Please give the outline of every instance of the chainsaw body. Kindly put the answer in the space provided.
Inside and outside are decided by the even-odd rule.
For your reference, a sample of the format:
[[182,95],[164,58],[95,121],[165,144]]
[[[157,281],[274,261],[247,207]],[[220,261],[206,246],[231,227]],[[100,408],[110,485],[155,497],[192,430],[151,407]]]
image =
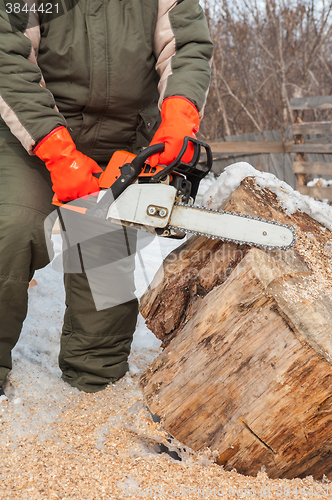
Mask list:
[[[212,169],[212,154],[209,145],[190,137],[185,137],[182,149],[177,158],[168,166],[159,165],[152,168],[147,161],[149,157],[164,150],[164,144],[158,144],[147,148],[137,155],[124,151],[118,151],[114,153],[107,167],[98,180],[101,190],[97,196],[84,197],[66,204],[53,200],[54,204],[99,219],[135,228],[165,237],[183,238],[187,232],[198,235],[262,247],[285,249],[293,245],[295,240],[295,234],[292,228],[275,222],[233,213],[213,210],[193,205],[200,182]],[[194,154],[190,163],[185,163],[181,160],[190,142],[193,146]],[[206,163],[199,163],[202,147],[206,152]]]

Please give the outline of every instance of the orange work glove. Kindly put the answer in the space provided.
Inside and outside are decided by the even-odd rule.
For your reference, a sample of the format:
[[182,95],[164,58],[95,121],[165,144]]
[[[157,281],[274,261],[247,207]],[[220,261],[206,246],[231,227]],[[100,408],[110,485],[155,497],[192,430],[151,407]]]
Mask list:
[[[183,145],[183,141],[185,136],[196,138],[195,134],[199,131],[199,114],[194,104],[186,98],[177,96],[173,96],[164,100],[161,109],[161,113],[162,121],[153,138],[150,145],[165,143],[165,148],[163,152],[150,157],[149,162],[152,167],[158,165],[168,165],[177,158]],[[182,159],[184,162],[188,163],[192,160],[194,152],[194,147],[190,143]]]
[[91,174],[103,172],[95,161],[78,151],[69,133],[65,127],[58,127],[52,131],[34,148],[34,152],[41,160],[45,162],[47,168],[50,172],[53,185],[53,190],[60,201],[68,201],[79,198],[88,194],[96,192],[100,190],[97,179]]

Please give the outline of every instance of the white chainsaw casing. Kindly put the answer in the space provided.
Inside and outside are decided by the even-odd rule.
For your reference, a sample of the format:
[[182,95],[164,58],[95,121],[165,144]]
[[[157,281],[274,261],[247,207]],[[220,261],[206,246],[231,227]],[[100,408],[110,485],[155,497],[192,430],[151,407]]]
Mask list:
[[[120,221],[125,221],[134,224],[138,224],[156,228],[163,228],[167,226],[169,222],[170,216],[174,206],[175,199],[177,192],[175,187],[164,184],[133,184],[128,187],[110,207],[107,216],[107,220]],[[157,207],[157,212],[162,209],[167,210],[167,215],[163,217],[149,214],[148,207]]]

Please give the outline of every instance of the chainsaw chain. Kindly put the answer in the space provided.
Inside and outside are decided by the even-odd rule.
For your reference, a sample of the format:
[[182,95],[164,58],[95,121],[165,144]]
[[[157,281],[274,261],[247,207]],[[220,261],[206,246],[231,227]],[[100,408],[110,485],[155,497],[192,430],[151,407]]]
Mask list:
[[293,246],[295,242],[296,238],[296,234],[293,228],[290,226],[273,221],[268,221],[262,218],[249,216],[244,214],[240,214],[221,210],[211,209],[206,207],[188,204],[179,202],[175,202],[174,205],[179,206],[192,208],[203,211],[234,215],[238,217],[265,222],[279,226],[286,227],[293,233],[293,240],[289,245],[284,247],[259,244],[254,242],[245,242],[240,240],[236,240],[227,238],[223,238],[219,236],[213,236],[209,234],[199,232],[170,225],[169,224],[168,228],[181,231],[181,232],[190,233],[199,236],[203,236],[207,237],[211,239],[218,239],[223,241],[232,242],[241,245],[246,245],[253,246],[270,250],[277,249],[282,250],[286,250]]

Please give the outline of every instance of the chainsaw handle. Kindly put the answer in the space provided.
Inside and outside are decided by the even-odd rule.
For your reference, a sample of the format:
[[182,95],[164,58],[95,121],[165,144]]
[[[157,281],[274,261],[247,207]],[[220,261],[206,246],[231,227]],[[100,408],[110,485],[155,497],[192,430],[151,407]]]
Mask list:
[[139,153],[134,159],[131,163],[137,174],[137,176],[140,174],[145,164],[149,157],[153,156],[155,154],[161,153],[163,152],[165,148],[165,144],[164,143],[160,143],[150,146],[149,146]]
[[[194,170],[199,161],[201,153],[201,147],[204,147],[207,157],[207,162],[203,177],[210,171],[212,167],[213,159],[211,149],[209,145],[193,137],[185,136],[182,147],[180,152],[176,159],[171,163],[156,174],[151,178],[150,182],[154,183],[159,182],[161,178],[162,178],[169,173],[176,170],[180,167],[179,171],[187,171]],[[182,158],[186,151],[188,146],[190,142],[194,148],[194,152],[192,160],[188,163],[182,162]]]

